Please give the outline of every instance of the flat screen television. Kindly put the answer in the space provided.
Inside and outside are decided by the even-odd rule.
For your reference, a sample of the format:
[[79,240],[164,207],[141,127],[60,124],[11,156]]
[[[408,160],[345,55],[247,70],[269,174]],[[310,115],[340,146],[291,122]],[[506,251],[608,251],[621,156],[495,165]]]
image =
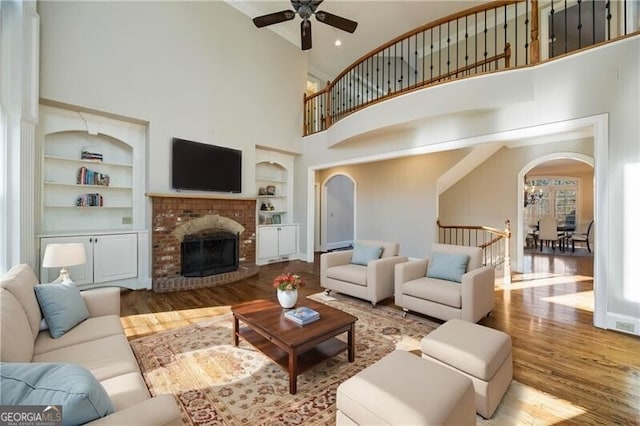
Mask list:
[[172,144],[172,188],[179,190],[196,190],[222,192],[241,193],[242,173],[242,151],[173,137]]

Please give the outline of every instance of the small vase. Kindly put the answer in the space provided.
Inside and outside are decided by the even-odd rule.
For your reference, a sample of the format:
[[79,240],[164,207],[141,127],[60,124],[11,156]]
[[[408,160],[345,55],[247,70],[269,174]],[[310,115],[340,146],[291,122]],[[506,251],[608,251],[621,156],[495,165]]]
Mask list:
[[297,300],[298,294],[297,290],[282,290],[278,289],[277,294],[278,300],[281,306],[286,309],[289,309],[294,307]]

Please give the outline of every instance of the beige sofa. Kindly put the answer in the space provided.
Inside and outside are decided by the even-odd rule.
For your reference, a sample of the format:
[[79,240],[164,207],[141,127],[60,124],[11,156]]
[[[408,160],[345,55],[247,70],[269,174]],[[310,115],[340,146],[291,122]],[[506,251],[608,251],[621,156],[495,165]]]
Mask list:
[[394,289],[394,266],[399,263],[407,261],[407,257],[398,256],[400,244],[386,241],[368,240],[359,240],[355,244],[370,247],[382,247],[382,252],[379,258],[370,261],[365,265],[351,263],[354,253],[354,249],[323,253],[320,258],[320,284],[329,294],[331,290],[369,301],[374,305],[379,301],[392,297]]
[[475,323],[492,311],[495,305],[494,292],[495,270],[490,266],[482,266],[482,249],[475,247],[440,244],[432,244],[432,253],[459,254],[470,256],[466,271],[461,277],[460,283],[426,276],[429,265],[429,260],[414,260],[399,264],[395,266],[395,304],[403,308],[404,312],[411,311],[417,312],[446,321],[455,318]]
[[125,336],[120,319],[120,293],[118,288],[105,288],[83,291],[82,295],[90,316],[60,337],[53,339],[47,330],[40,331],[42,316],[34,290],[38,280],[30,266],[23,263],[14,267],[2,277],[0,291],[0,330],[1,336],[0,361],[4,363],[19,362],[62,362],[79,364],[89,370],[105,389],[115,409],[114,413],[90,423],[94,425],[110,424],[115,425],[181,425],[180,411],[173,395],[162,395],[151,397],[143,379],[135,357]]

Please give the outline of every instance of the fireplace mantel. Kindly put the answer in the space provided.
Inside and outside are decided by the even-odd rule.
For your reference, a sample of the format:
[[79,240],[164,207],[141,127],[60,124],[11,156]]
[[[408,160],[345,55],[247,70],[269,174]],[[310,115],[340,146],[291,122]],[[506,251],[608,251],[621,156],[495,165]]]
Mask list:
[[151,198],[180,198],[203,199],[215,199],[234,200],[254,201],[258,200],[254,197],[245,197],[222,193],[211,194],[189,193],[176,192],[174,193],[145,193],[145,196]]

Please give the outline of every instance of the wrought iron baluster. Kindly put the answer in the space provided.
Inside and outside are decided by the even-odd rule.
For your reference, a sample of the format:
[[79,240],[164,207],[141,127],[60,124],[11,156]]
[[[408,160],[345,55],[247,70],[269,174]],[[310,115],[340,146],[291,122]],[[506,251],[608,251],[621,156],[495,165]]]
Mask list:
[[[450,60],[450,44],[451,40],[450,33],[450,22],[447,22],[447,74],[449,74],[451,61]],[[451,79],[450,75],[448,78]]]
[[596,4],[595,0],[592,0],[592,44],[595,44],[596,42]]
[[433,40],[433,28],[431,28],[430,35],[431,35],[430,46],[430,80],[433,80],[433,69],[434,71],[433,60],[434,53],[433,51],[434,47]]
[[568,21],[567,4],[567,0],[564,0],[564,52],[562,53],[567,53],[568,51]]
[[578,31],[578,48],[579,50],[582,46],[582,41],[581,43],[582,37],[582,31],[581,33],[582,27],[582,8],[581,10],[582,4],[582,0],[577,0],[578,10],[578,23],[577,27]]
[[551,32],[550,39],[551,51],[549,55],[550,58],[555,56],[555,52],[555,24],[554,26],[555,18],[555,13],[554,4],[553,0],[551,0],[550,18],[551,20]]
[[[497,47],[498,33],[497,35],[498,21],[498,10],[497,6],[494,10],[494,47],[493,56],[497,55],[497,51],[498,51]],[[491,70],[491,65],[489,65],[489,69]]]
[[[488,53],[487,48],[488,48],[487,43],[487,37],[488,33],[487,24],[487,12],[485,9],[484,14],[484,60],[486,61]],[[486,64],[484,61],[482,67],[483,72],[486,71]]]
[[[465,16],[465,67],[468,67],[468,61],[469,57],[468,52],[468,40],[469,36],[468,31],[468,16]],[[468,75],[470,72],[470,70],[467,70],[466,74]]]
[[418,36],[416,32],[414,39],[414,84],[416,84],[417,86],[418,80]]

